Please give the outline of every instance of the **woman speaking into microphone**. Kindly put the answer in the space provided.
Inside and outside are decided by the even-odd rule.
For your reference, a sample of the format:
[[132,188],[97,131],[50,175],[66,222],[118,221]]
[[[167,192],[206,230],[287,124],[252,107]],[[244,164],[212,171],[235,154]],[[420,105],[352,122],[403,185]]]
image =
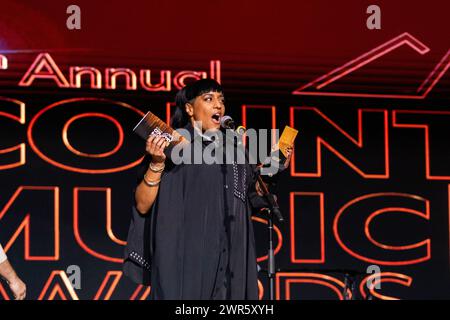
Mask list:
[[[251,215],[252,210],[266,205],[256,190],[256,167],[247,163],[174,164],[165,151],[166,141],[163,136],[149,136],[146,145],[146,155],[139,168],[138,181],[134,194],[133,218],[130,228],[125,256],[124,270],[134,281],[151,286],[151,299],[184,299],[258,299],[256,252]],[[219,83],[210,79],[202,79],[188,85],[178,92],[176,98],[176,109],[171,119],[171,126],[175,129],[183,128],[188,134],[188,143],[193,144],[196,137],[200,139],[202,150],[212,142],[204,133],[220,130],[220,120],[225,114],[224,93]]]

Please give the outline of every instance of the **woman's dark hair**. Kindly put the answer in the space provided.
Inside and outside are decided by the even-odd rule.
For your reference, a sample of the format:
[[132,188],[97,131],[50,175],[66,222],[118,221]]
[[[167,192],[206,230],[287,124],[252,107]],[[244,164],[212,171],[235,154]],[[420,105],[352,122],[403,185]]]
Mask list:
[[189,117],[185,109],[186,103],[193,103],[196,98],[201,95],[208,92],[218,92],[223,93],[223,90],[220,84],[216,81],[212,79],[201,79],[185,86],[176,94],[175,100],[176,106],[175,111],[171,119],[171,124],[172,128],[176,129],[181,128],[185,126],[189,123]]

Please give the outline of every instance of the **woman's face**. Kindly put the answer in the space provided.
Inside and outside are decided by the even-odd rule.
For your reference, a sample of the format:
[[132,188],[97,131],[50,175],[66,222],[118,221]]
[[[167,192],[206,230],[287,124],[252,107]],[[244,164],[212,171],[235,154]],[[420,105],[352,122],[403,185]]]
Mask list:
[[204,93],[199,96],[195,98],[194,103],[186,105],[186,110],[189,116],[191,116],[191,122],[194,126],[196,122],[201,122],[202,131],[211,130],[216,130],[220,129],[220,118],[224,116],[225,112],[224,97],[221,92],[217,92],[209,91],[211,92]]

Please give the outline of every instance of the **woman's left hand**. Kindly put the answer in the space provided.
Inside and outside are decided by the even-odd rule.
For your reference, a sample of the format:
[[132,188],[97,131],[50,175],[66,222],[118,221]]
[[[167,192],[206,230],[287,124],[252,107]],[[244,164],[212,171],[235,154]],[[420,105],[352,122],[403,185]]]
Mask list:
[[284,164],[284,167],[287,168],[288,168],[292,157],[293,152],[293,148],[294,147],[290,146],[286,148],[287,155],[287,159]]

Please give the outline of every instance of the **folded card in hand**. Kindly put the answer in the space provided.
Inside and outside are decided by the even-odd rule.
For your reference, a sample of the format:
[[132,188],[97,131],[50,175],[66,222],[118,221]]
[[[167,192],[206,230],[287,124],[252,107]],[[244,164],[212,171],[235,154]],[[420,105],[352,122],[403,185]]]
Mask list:
[[281,171],[285,169],[284,164],[286,162],[288,155],[287,149],[293,147],[296,136],[297,136],[298,130],[294,129],[286,125],[278,142],[272,149],[271,153],[269,157],[271,161],[272,166],[274,163],[279,164]]
[[280,138],[278,143],[280,150],[285,157],[287,157],[287,148],[292,147],[293,147],[294,142],[298,132],[299,131],[295,129],[288,126],[285,126],[285,127]]
[[184,138],[172,128],[151,112],[149,111],[138,123],[133,130],[133,131],[146,141],[150,135],[155,135],[164,137],[167,141],[167,145],[172,147],[180,142]]

